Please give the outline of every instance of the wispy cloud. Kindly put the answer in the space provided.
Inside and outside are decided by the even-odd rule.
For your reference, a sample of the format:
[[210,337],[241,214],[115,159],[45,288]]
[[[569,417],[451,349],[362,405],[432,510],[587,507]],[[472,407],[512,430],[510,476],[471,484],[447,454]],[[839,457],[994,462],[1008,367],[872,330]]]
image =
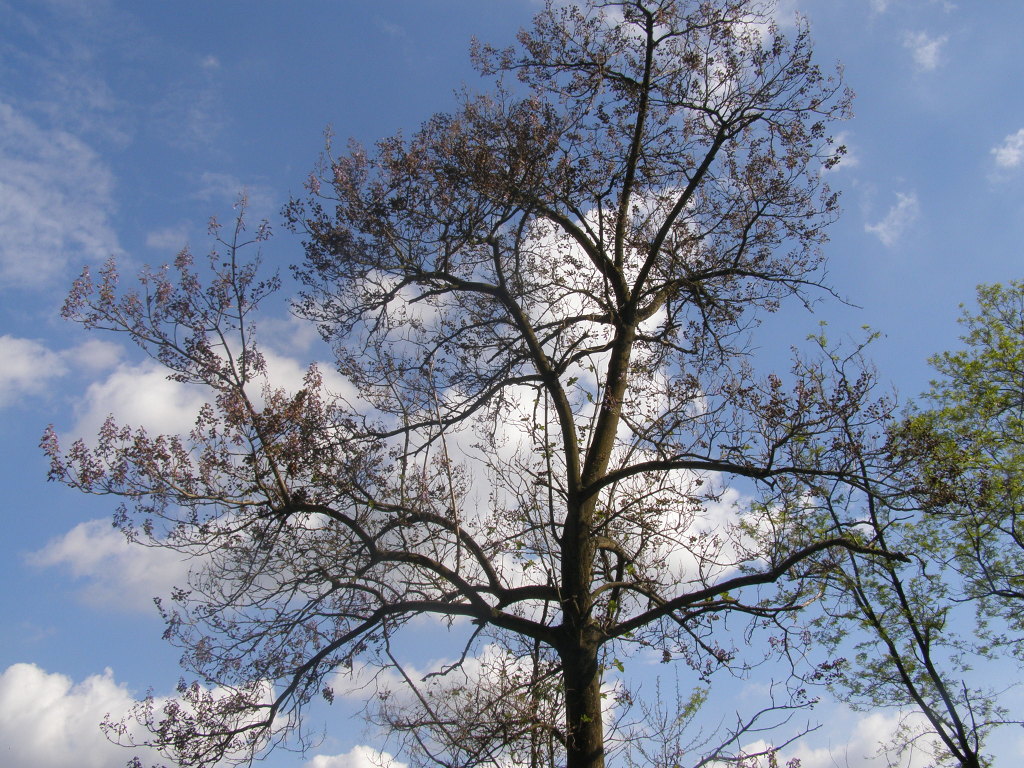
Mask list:
[[200,177],[195,197],[200,200],[218,205],[234,205],[244,194],[248,211],[247,220],[252,221],[272,217],[278,207],[272,190],[265,185],[254,183],[246,183],[237,177],[227,173],[211,172],[203,172]]
[[84,583],[79,595],[83,601],[93,606],[120,611],[153,611],[153,597],[167,596],[174,587],[187,584],[189,564],[182,554],[170,550],[129,543],[122,533],[113,528],[108,519],[83,522],[28,556],[29,564],[39,567],[59,567],[68,569],[74,578]]
[[936,69],[941,62],[941,49],[948,40],[948,36],[931,37],[926,32],[913,32],[905,34],[904,46],[911,51],[915,65],[919,71],[930,71]]
[[77,137],[63,130],[44,128],[7,103],[0,103],[0,184],[0,287],[42,287],[65,275],[70,261],[101,261],[121,250],[110,220],[113,209],[113,175],[95,151]]
[[48,385],[75,370],[93,373],[109,368],[116,364],[122,354],[119,345],[97,339],[91,339],[78,346],[59,351],[52,350],[36,340],[2,334],[0,338],[0,360],[4,361],[0,369],[0,408],[13,405],[29,397],[48,394]]
[[109,0],[62,0],[27,4],[0,3],[9,42],[0,58],[0,88],[6,101],[26,110],[49,127],[60,128],[79,136],[123,147],[130,141],[134,132],[138,105],[125,103],[111,87],[105,76],[104,65],[112,60],[131,65],[126,59],[131,57],[140,32],[130,14],[112,8]]
[[173,253],[180,251],[188,242],[188,228],[183,225],[160,228],[147,233],[145,243],[148,248]]
[[891,247],[897,242],[906,230],[919,216],[920,208],[917,196],[913,193],[908,194],[896,193],[897,203],[892,206],[884,218],[876,224],[865,224],[865,231],[876,235],[886,247]]
[[994,157],[996,163],[1000,168],[1011,169],[1019,167],[1024,161],[1024,127],[1016,132],[1005,137],[1002,143],[991,149],[991,153]]

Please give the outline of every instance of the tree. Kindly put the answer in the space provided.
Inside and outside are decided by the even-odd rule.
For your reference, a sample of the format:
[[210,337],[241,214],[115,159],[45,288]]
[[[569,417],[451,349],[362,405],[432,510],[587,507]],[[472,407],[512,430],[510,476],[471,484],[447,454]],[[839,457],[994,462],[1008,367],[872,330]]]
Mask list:
[[[828,681],[844,701],[868,709],[897,708],[903,719],[885,750],[898,760],[914,752],[927,754],[939,765],[979,768],[992,764],[984,751],[984,741],[994,727],[1009,721],[996,692],[968,682],[979,653],[968,636],[958,630],[958,574],[941,563],[948,545],[947,536],[919,504],[916,461],[907,463],[900,457],[895,460],[892,475],[862,475],[864,517],[860,522],[864,543],[886,552],[912,553],[909,564],[892,558],[866,557],[854,551],[847,552],[844,564],[825,575],[817,638],[834,654],[852,639],[856,657],[853,664],[842,662]],[[836,526],[845,527],[843,511],[847,500],[841,492],[821,495]],[[896,430],[898,447],[900,424]]]
[[[941,374],[923,398],[932,408],[915,408],[889,426],[888,449],[892,461],[886,471],[863,472],[861,480],[867,514],[864,541],[877,549],[913,553],[911,564],[848,552],[846,566],[827,575],[835,601],[823,603],[829,628],[822,636],[834,649],[849,635],[852,618],[868,631],[857,639],[857,662],[836,678],[849,698],[872,707],[893,706],[919,713],[921,720],[902,729],[894,746],[898,752],[925,746],[939,763],[971,768],[992,764],[984,749],[985,738],[998,725],[1018,723],[1000,703],[1000,691],[971,682],[972,668],[980,658],[996,658],[1003,649],[1021,657],[1019,638],[1024,531],[1018,519],[1022,487],[1020,452],[1024,425],[1024,282],[978,287],[978,312],[962,311],[965,349],[933,356],[930,363]],[[978,620],[972,632],[962,610],[974,603]],[[838,527],[845,516],[829,508]],[[831,502],[842,495],[819,494]]]
[[[297,393],[271,388],[253,330],[253,312],[277,286],[243,261],[244,219],[213,253],[206,279],[185,251],[171,269],[145,271],[138,291],[121,291],[115,266],[76,282],[64,313],[89,327],[125,332],[179,381],[206,386],[211,396],[188,436],[155,436],[107,422],[94,448],[79,442],[63,453],[52,430],[44,438],[54,477],[82,490],[123,497],[116,521],[131,537],[198,556],[190,585],[162,610],[198,681],[161,710],[149,699],[138,712],[159,747],[189,766],[260,749],[298,727],[303,707],[317,694],[330,699],[329,675],[369,659],[397,666],[390,644],[418,614],[472,622],[462,658],[406,701],[383,695],[377,717],[407,739],[413,757],[446,765],[494,764],[501,758],[593,768],[604,765],[610,696],[603,675],[640,650],[685,661],[705,679],[721,668],[741,673],[755,662],[739,646],[761,631],[781,658],[799,655],[792,617],[818,595],[816,579],[843,552],[888,555],[821,521],[812,502],[826,480],[855,485],[868,456],[858,439],[886,421],[866,373],[837,381],[829,366],[801,357],[784,375],[756,370],[749,353],[759,317],[787,300],[808,303],[821,288],[821,246],[838,207],[821,174],[843,154],[828,138],[827,124],[847,113],[849,94],[815,65],[804,25],[788,41],[772,24],[767,6],[752,0],[623,0],[544,9],[508,51],[475,44],[474,61],[497,84],[490,95],[465,95],[454,113],[435,115],[409,140],[396,137],[339,155],[330,147],[286,217],[306,246],[297,311],[321,329],[351,390],[348,399],[329,393],[316,366]],[[485,689],[455,684],[470,653],[492,646]],[[752,762],[739,741],[762,726],[757,712],[719,740],[717,753]],[[802,705],[798,685],[776,710]]]
[[978,313],[964,309],[959,322],[966,328],[963,350],[935,355],[930,362],[940,375],[925,397],[934,407],[913,413],[904,426],[904,450],[920,462],[923,490],[929,514],[942,523],[950,561],[964,576],[964,597],[977,602],[983,626],[998,616],[1018,637],[990,637],[995,643],[1009,642],[1013,652],[1022,657],[1019,633],[1023,626],[1019,605],[1024,598],[1024,520],[1021,513],[1024,496],[1024,282],[1013,281],[1006,285],[982,285],[977,288]]

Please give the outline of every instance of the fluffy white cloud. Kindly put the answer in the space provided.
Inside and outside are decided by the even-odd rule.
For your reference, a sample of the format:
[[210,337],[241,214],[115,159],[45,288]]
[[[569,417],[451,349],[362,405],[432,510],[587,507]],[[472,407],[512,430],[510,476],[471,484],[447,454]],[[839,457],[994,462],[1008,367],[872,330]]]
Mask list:
[[307,763],[308,768],[406,768],[407,764],[398,761],[389,753],[379,751],[367,746],[358,745],[348,752],[332,756],[318,755]]
[[888,768],[897,764],[902,768],[923,768],[934,764],[934,759],[927,748],[927,739],[920,740],[916,748],[908,751],[898,762],[894,762],[896,756],[890,749],[898,731],[903,729],[915,733],[922,733],[925,725],[923,717],[914,713],[888,712],[875,712],[859,715],[844,707],[831,721],[827,731],[813,734],[817,737],[826,736],[829,741],[828,746],[810,747],[805,740],[785,752],[785,761],[798,757],[801,768],[833,768],[847,765],[865,768]]
[[892,206],[884,218],[876,224],[865,224],[865,231],[876,235],[887,248],[893,246],[919,215],[920,209],[918,199],[915,193],[905,194],[897,193],[897,203]]
[[12,404],[22,396],[35,393],[46,387],[49,380],[63,376],[68,370],[60,355],[33,340],[4,335],[0,339],[0,407]]
[[[126,717],[137,702],[123,683],[117,683],[109,667],[101,674],[89,676],[79,684],[63,674],[48,672],[34,664],[19,663],[9,666],[0,676],[0,751],[4,768],[107,768],[124,765],[133,755],[140,757],[144,766],[156,762],[169,767],[176,764],[152,750],[139,747],[126,748],[108,741],[99,725],[105,720],[120,721]],[[129,737],[141,740],[146,734],[142,727],[128,721]],[[158,711],[168,702],[166,698],[156,697],[153,705]],[[362,762],[338,765],[362,768]],[[221,695],[219,689],[214,689],[214,697]],[[405,768],[400,763],[393,768]]]
[[34,340],[4,335],[0,337],[0,408],[14,404],[24,397],[37,396],[46,392],[50,383],[76,369],[92,374],[115,365],[121,354],[121,348],[115,344],[92,338],[79,346],[60,351],[54,351]]
[[[186,385],[166,378],[168,371],[155,362],[148,360],[136,365],[122,364],[114,369],[108,376],[89,385],[76,407],[77,420],[72,432],[74,436],[89,439],[96,435],[106,418],[112,414],[120,424],[145,428],[152,434],[185,434],[192,428],[199,409],[209,397],[209,392],[197,385]],[[302,388],[307,365],[292,357],[264,348],[267,365],[267,379],[272,386],[295,392]],[[109,368],[116,360],[120,348],[97,340],[91,340],[80,346],[54,357],[58,361],[70,360],[79,365],[90,365],[94,371]],[[330,364],[321,364],[321,372],[325,385],[331,393],[353,398],[356,394],[350,383],[334,370]],[[29,359],[46,359],[46,348],[38,345],[21,354]],[[257,383],[250,393],[258,405],[261,401],[261,393]],[[5,373],[0,373],[0,406],[3,400]],[[0,356],[4,352],[3,341],[4,337],[0,337]],[[27,380],[20,373],[17,381]],[[307,342],[299,340],[300,347]]]
[[[308,368],[306,364],[293,357],[278,353],[265,347],[263,351],[267,365],[267,380],[274,387],[296,392],[304,387],[304,380]],[[358,396],[352,384],[346,379],[329,363],[320,361],[318,365],[326,390],[333,395],[339,395],[354,402]],[[300,329],[295,335],[295,346],[300,349],[309,342]],[[278,343],[284,340],[278,339]]]
[[187,432],[194,422],[197,413],[204,401],[203,395],[199,389],[167,379],[167,372],[155,363],[148,361],[137,366],[121,365],[104,380],[90,384],[77,408],[78,418],[74,431],[75,436],[93,437],[109,415],[114,414],[119,423],[144,427],[153,433],[172,434]]
[[1024,162],[1024,127],[1016,132],[1005,137],[1002,143],[991,150],[997,165],[1002,168],[1010,169],[1018,167]]
[[38,287],[66,274],[66,265],[72,260],[98,261],[120,251],[116,235],[108,221],[113,204],[113,176],[94,150],[71,133],[41,126],[9,104],[0,102],[0,216],[0,284],[19,287]]
[[74,578],[85,582],[80,597],[89,604],[109,609],[135,611],[151,610],[154,597],[168,595],[172,587],[186,584],[190,562],[174,551],[131,543],[106,520],[91,520],[77,525],[64,535],[49,542],[43,548],[28,556],[29,563],[39,567],[63,567],[69,570]]
[[915,65],[920,71],[930,71],[935,69],[939,66],[941,58],[941,48],[948,41],[948,36],[932,37],[924,32],[907,33],[904,39],[904,46],[911,51]]
[[135,703],[124,685],[116,682],[110,669],[76,684],[67,676],[48,672],[32,664],[19,663],[8,667],[0,676],[0,741],[5,768],[65,768],[72,765],[81,768],[107,768],[114,765],[123,765],[131,755],[127,750],[108,741],[98,726],[108,714],[117,719]]

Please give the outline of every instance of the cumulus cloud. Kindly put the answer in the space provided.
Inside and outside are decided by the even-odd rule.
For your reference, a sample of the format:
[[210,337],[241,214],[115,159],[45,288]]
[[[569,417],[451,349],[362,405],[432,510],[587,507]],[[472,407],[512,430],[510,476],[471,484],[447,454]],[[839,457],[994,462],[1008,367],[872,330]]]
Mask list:
[[23,396],[35,393],[45,388],[50,380],[63,376],[67,371],[66,365],[59,355],[38,342],[3,334],[0,338],[0,407],[11,405]]
[[[0,676],[0,750],[5,768],[106,768],[123,765],[135,754],[145,766],[156,762],[169,767],[176,764],[152,750],[140,747],[126,748],[110,742],[102,733],[100,725],[104,720],[122,721],[137,702],[124,684],[116,682],[111,668],[77,683],[67,676],[48,672],[34,664],[19,663],[9,666]],[[128,722],[129,737],[141,740],[146,734],[142,726]],[[168,701],[158,696],[153,703],[158,713]],[[221,695],[223,689],[213,689],[215,699]],[[362,768],[362,764],[353,762],[350,766]],[[398,763],[393,768],[405,768]]]
[[932,37],[924,32],[912,32],[905,35],[904,46],[911,51],[915,65],[920,71],[930,71],[936,69],[940,64],[942,47],[948,40],[948,36]]
[[889,712],[875,712],[859,715],[844,707],[831,721],[832,726],[826,734],[830,739],[829,746],[811,747],[804,741],[785,753],[785,760],[799,759],[801,768],[834,768],[838,766],[861,766],[865,768],[888,768],[897,764],[903,768],[923,768],[934,764],[934,757],[927,747],[927,739],[922,739],[897,762],[891,748],[898,734],[919,734],[926,731],[926,723],[923,717],[915,713]]
[[0,286],[21,287],[40,287],[65,274],[70,260],[100,261],[121,250],[109,220],[113,207],[113,176],[94,150],[74,135],[64,131],[44,128],[9,104],[0,102],[0,165],[4,170],[0,177]]
[[32,664],[19,663],[8,667],[0,676],[0,742],[3,746],[3,763],[8,768],[62,768],[73,765],[82,768],[108,768],[113,765],[123,765],[130,755],[125,749],[108,741],[98,726],[108,714],[117,719],[136,703],[123,684],[116,682],[110,669],[76,684],[68,676],[48,672]]
[[905,194],[897,193],[897,202],[890,209],[884,218],[876,224],[865,224],[865,231],[877,236],[886,247],[891,247],[896,244],[903,234],[919,215],[920,209],[918,199],[915,193]]
[[108,416],[114,414],[120,423],[142,427],[154,433],[173,434],[188,432],[204,400],[203,393],[197,388],[169,380],[165,369],[150,361],[137,365],[121,365],[105,379],[90,385],[77,408],[78,418],[73,431],[76,436],[95,436]]
[[0,408],[12,405],[26,398],[47,393],[51,383],[75,370],[94,373],[115,365],[121,353],[120,346],[92,338],[79,346],[60,351],[54,351],[38,341],[6,335],[1,335],[0,343]]
[[355,747],[348,752],[332,756],[318,755],[307,763],[308,768],[407,768],[407,763],[397,762],[391,754],[377,750],[367,746],[360,745]]
[[997,165],[1002,168],[1010,169],[1019,167],[1024,161],[1024,127],[1016,132],[1006,136],[1001,144],[991,149],[991,153],[994,157]]
[[[271,349],[263,348],[267,366],[267,379],[272,386],[292,392],[296,392],[303,388],[307,367],[299,359],[278,353]],[[332,365],[321,361],[319,367],[325,388],[329,393],[340,396],[352,401],[358,397],[356,390]],[[299,347],[305,340],[299,332],[295,341]],[[284,341],[279,338],[278,342]]]
[[143,611],[152,609],[154,597],[168,595],[174,586],[185,585],[190,562],[177,552],[131,543],[106,520],[91,520],[77,525],[64,535],[49,542],[43,548],[28,556],[29,563],[38,567],[66,567],[75,579],[86,582],[79,594],[86,603],[99,607],[124,611]]

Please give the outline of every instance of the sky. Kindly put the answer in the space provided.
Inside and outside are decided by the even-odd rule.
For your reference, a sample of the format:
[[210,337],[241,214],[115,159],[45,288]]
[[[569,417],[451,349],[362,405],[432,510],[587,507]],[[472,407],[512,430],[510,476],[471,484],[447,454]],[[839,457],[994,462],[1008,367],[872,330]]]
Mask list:
[[[407,135],[433,113],[453,108],[459,87],[486,88],[468,62],[470,38],[506,45],[539,8],[537,0],[337,0],[141,3],[124,0],[0,0],[0,488],[0,579],[0,760],[11,768],[119,765],[129,756],[106,742],[96,726],[106,713],[120,713],[147,691],[169,696],[178,680],[177,651],[165,644],[151,598],[183,580],[187,566],[162,551],[128,546],[109,524],[113,504],[46,482],[47,463],[37,445],[47,423],[66,436],[92,434],[107,415],[173,432],[191,421],[199,396],[174,385],[118,338],[87,334],[59,317],[63,297],[82,268],[116,257],[124,273],[170,260],[186,243],[204,252],[208,218],[231,219],[232,205],[244,190],[253,216],[268,218],[279,233],[264,251],[267,264],[284,270],[302,254],[280,225],[279,209],[303,184],[323,147],[324,129],[367,143],[400,131]],[[799,11],[810,21],[820,63],[840,62],[856,96],[853,119],[837,127],[850,153],[828,181],[842,193],[843,214],[826,249],[830,282],[845,302],[823,301],[810,316],[769,325],[781,351],[826,319],[834,335],[856,335],[865,324],[884,334],[871,353],[881,378],[907,402],[928,387],[928,355],[957,346],[959,303],[971,304],[975,284],[1021,279],[1024,232],[1024,46],[1024,4],[1016,0],[784,0],[776,13],[785,27]],[[873,753],[898,714],[828,705],[816,714],[826,725],[794,749],[806,768],[885,765]],[[362,768],[387,744],[351,717],[360,704],[355,693],[323,715],[326,737],[306,754],[273,755],[265,765]],[[325,358],[312,331],[281,313],[260,327],[280,376],[294,379],[310,360]],[[999,763],[1024,756],[1024,740],[1014,736],[999,740]]]

